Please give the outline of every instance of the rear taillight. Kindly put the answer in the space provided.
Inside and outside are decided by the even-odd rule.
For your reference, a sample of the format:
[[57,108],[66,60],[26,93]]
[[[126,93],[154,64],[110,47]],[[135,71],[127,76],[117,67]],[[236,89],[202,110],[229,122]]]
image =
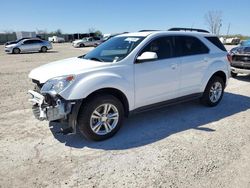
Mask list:
[[229,54],[227,54],[227,59],[229,63],[232,63],[232,56]]

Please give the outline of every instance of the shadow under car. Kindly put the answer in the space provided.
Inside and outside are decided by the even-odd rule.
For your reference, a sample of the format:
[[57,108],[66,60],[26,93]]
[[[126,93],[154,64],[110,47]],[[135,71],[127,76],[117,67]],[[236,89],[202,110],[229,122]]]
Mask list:
[[184,103],[155,110],[142,113],[126,118],[123,126],[114,137],[104,141],[96,142],[86,140],[80,133],[69,135],[57,134],[61,127],[66,125],[54,122],[50,122],[50,130],[56,139],[67,146],[77,148],[83,148],[85,147],[102,149],[107,150],[120,150],[143,146],[160,140],[172,135],[186,130],[193,129],[210,132],[217,131],[213,129],[204,127],[203,126],[209,123],[214,122],[246,110],[250,108],[250,97],[245,96],[232,93],[225,92],[222,101],[218,106],[210,108],[200,105],[197,101],[193,101]]

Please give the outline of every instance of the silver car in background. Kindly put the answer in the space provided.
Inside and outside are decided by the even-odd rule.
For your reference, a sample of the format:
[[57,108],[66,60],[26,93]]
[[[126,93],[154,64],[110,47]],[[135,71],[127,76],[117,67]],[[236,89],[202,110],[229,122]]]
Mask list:
[[17,54],[27,52],[48,52],[46,51],[52,49],[52,46],[50,42],[48,41],[42,40],[38,38],[31,38],[29,39],[25,39],[21,40],[16,43],[7,44],[5,47],[5,51],[6,53],[10,53]]

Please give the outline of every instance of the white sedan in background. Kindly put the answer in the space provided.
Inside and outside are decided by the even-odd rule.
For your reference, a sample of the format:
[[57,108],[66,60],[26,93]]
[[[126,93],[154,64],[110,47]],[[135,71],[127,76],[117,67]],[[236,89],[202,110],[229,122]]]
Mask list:
[[88,37],[78,40],[73,41],[72,44],[74,47],[86,47],[93,46],[97,46],[98,42],[99,40],[100,42],[100,38],[96,37]]

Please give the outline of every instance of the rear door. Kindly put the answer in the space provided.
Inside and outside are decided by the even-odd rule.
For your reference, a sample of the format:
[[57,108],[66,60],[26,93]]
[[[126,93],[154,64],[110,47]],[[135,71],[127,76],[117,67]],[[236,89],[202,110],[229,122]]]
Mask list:
[[34,51],[40,51],[43,43],[41,40],[35,39],[32,41],[32,47]]
[[193,36],[176,36],[176,44],[177,46],[176,51],[177,49],[180,57],[181,57],[180,68],[180,95],[183,96],[198,93],[200,89],[203,76],[207,66],[209,59],[209,54],[208,56],[209,51],[208,47],[201,41],[197,38]]
[[143,52],[154,52],[158,55],[158,59],[150,61],[135,63],[134,67],[135,71],[135,106],[136,108],[160,102],[178,97],[178,92],[180,79],[179,72],[180,72],[179,63],[180,59],[175,57],[173,46],[174,40],[173,42],[174,37],[170,36],[165,36],[163,37],[157,38],[153,40],[139,53],[139,57]]

